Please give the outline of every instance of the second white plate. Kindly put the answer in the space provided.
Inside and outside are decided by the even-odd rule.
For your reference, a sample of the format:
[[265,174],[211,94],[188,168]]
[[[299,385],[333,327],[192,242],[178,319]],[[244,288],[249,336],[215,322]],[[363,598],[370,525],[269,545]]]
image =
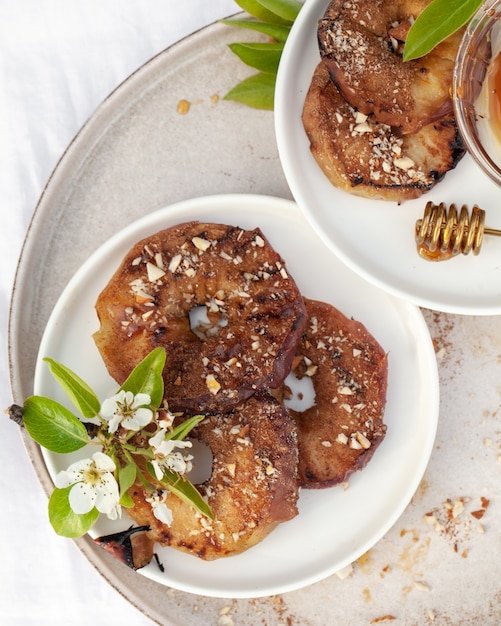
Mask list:
[[294,198],[318,234],[336,255],[354,271],[379,287],[421,306],[450,313],[490,315],[501,313],[501,241],[495,237],[485,237],[479,257],[463,256],[442,263],[429,263],[418,256],[414,242],[414,224],[422,216],[426,201],[465,204],[471,208],[475,203],[486,211],[486,223],[493,228],[501,228],[501,190],[488,179],[468,155],[435,188],[420,198],[400,204],[358,198],[333,187],[312,157],[301,119],[303,104],[316,65],[320,59],[317,41],[317,23],[327,8],[330,0],[307,0],[291,30],[280,62],[275,97],[275,124],[278,147],[283,169]]
[[[352,477],[348,489],[338,488],[301,492],[299,504],[300,513],[295,519],[280,526],[260,544],[239,556],[208,562],[169,548],[158,549],[158,554],[165,567],[163,573],[152,563],[137,574],[174,588],[207,596],[228,597],[257,597],[291,591],[323,579],[352,562],[374,545],[392,526],[408,504],[424,473],[434,442],[438,413],[438,379],[435,355],[426,324],[416,307],[381,291],[360,278],[335,258],[304,219],[295,204],[286,200],[254,195],[222,195],[184,201],[144,217],[118,233],[95,252],[70,281],[52,313],[41,343],[35,378],[35,393],[67,403],[64,395],[53,379],[41,358],[49,356],[69,366],[91,385],[102,399],[117,387],[106,371],[91,335],[99,327],[94,305],[99,293],[109,280],[125,254],[136,241],[165,227],[193,219],[222,222],[247,228],[260,227],[271,243],[287,262],[287,266],[305,296],[331,302],[348,316],[352,316],[364,323],[389,354],[388,399],[385,420],[388,426],[387,436],[366,468]],[[93,530],[93,536],[121,530],[131,525],[127,519],[115,522],[100,520]],[[46,464],[51,475],[68,466],[70,458],[45,452]]]

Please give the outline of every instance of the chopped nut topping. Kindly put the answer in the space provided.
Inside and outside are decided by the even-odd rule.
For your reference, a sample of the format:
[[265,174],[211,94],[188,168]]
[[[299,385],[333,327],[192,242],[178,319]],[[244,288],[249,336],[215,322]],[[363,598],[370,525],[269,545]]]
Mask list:
[[355,449],[359,450],[362,449],[362,446],[355,436],[352,435],[350,439],[349,446],[351,449]]
[[336,573],[337,577],[343,580],[352,574],[353,570],[353,564],[350,564],[339,570]]
[[404,157],[402,158],[398,158],[394,159],[394,165],[398,168],[404,170],[409,170],[415,166],[415,163],[408,157]]
[[211,245],[211,242],[207,240],[200,237],[195,237],[191,240],[197,249],[203,252],[207,250]]
[[176,254],[171,260],[168,267],[168,270],[173,273],[176,271],[180,264],[182,259],[182,255],[180,254]]
[[358,431],[357,430],[356,437],[362,448],[367,449],[371,447],[371,443],[363,434]]
[[464,503],[461,499],[457,499],[454,503],[452,510],[452,516],[453,518],[457,518],[464,510]]
[[359,124],[358,124],[354,127],[354,131],[360,133],[368,133],[372,132],[372,128],[368,122],[364,122]]
[[425,514],[424,519],[428,524],[434,524],[438,521],[437,520],[434,514],[430,512],[429,512]]
[[149,262],[146,264],[148,279],[150,282],[154,282],[158,280],[164,276],[165,275],[165,271],[157,266]]
[[318,369],[318,366],[316,365],[309,365],[305,373],[307,375],[305,376],[311,377],[315,375]]
[[144,292],[139,292],[137,293],[136,294],[136,302],[139,304],[145,304],[152,301],[154,297]]
[[219,391],[221,388],[221,386],[214,376],[213,374],[208,374],[206,377],[206,383],[207,387],[211,394],[216,395]]

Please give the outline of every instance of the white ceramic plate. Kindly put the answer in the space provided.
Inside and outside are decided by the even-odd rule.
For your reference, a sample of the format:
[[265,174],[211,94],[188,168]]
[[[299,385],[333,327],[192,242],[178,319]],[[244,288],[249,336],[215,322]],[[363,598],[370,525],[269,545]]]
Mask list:
[[[106,372],[91,335],[99,327],[94,305],[97,297],[131,246],[140,239],[167,226],[193,219],[229,223],[247,228],[260,227],[276,249],[282,254],[304,295],[333,303],[346,314],[362,321],[389,353],[388,399],[385,419],[389,433],[367,467],[352,478],[348,489],[338,488],[301,492],[298,517],[280,526],[260,544],[241,555],[208,563],[166,547],[157,551],[166,569],[162,574],[154,563],[141,570],[141,574],[171,587],[208,596],[235,597],[256,597],[290,591],[320,580],[352,562],[376,543],[395,522],[408,504],[424,473],[434,441],[438,412],[438,379],[435,357],[427,327],[418,308],[373,287],[339,262],[317,237],[293,202],[264,196],[227,194],[185,201],[146,216],[121,231],[95,252],[70,281],[52,313],[42,340],[35,375],[35,393],[55,398],[67,404],[65,397],[53,380],[42,357],[49,356],[72,368],[97,391],[101,399],[117,388]],[[120,522],[100,521],[93,529],[93,536],[128,528],[129,522],[123,518]],[[69,457],[44,453],[50,475],[68,466]]]
[[337,256],[353,270],[374,284],[395,295],[403,297],[418,305],[446,312],[466,314],[501,314],[501,239],[494,237],[485,237],[480,256],[470,255],[439,263],[430,263],[418,257],[414,242],[414,224],[421,217],[427,201],[465,204],[471,208],[475,203],[486,211],[486,223],[493,228],[501,228],[501,190],[485,176],[469,156],[465,157],[454,171],[448,173],[443,181],[420,199],[409,201],[399,206],[395,203],[358,198],[333,187],[318,166],[310,153],[308,140],[302,126],[301,112],[314,69],[320,59],[317,43],[317,22],[328,6],[330,0],[306,0],[288,38],[279,67],[275,98],[275,124],[278,147],[283,168],[294,198],[318,234]]

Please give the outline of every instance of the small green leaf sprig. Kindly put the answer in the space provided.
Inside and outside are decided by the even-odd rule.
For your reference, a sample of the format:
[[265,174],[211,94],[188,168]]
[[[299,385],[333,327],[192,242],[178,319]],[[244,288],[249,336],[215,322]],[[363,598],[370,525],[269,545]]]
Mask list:
[[[237,101],[257,109],[273,110],[276,78],[281,55],[291,28],[303,4],[294,0],[236,0],[237,4],[255,19],[227,19],[221,21],[226,25],[249,29],[268,35],[271,41],[264,43],[233,43],[228,46],[243,62],[260,71],[239,83],[224,96],[225,100]],[[422,57],[430,52],[438,45],[470,21],[484,0],[432,0],[411,26],[403,49],[403,58],[405,62]]]
[[270,42],[258,43],[233,43],[228,46],[234,54],[247,65],[259,71],[255,74],[240,82],[225,95],[223,99],[240,102],[256,109],[273,110],[274,106],[274,96],[277,72],[282,52],[291,28],[303,4],[295,0],[236,0],[237,4],[255,19],[226,19],[221,22],[227,25],[252,30],[265,34],[270,38]]
[[468,23],[485,0],[433,0],[416,19],[409,30],[403,53],[403,61],[409,61],[425,55],[463,26]]
[[[80,414],[80,418],[54,399],[35,395],[28,398],[22,408],[22,422],[33,440],[48,450],[60,454],[72,453],[86,446],[93,446],[97,449],[90,457],[76,461],[55,476],[55,488],[49,500],[49,519],[56,532],[62,536],[76,538],[88,532],[101,513],[114,520],[121,516],[122,508],[134,507],[134,502],[128,490],[136,483],[142,485],[147,492],[155,517],[170,525],[173,516],[166,504],[166,498],[170,491],[208,518],[213,517],[209,506],[185,474],[190,472],[192,456],[184,453],[183,449],[191,447],[191,442],[184,439],[203,418],[200,414],[182,421],[175,427],[173,423],[177,414],[172,414],[164,403],[164,386],[162,374],[166,358],[165,350],[157,347],[137,365],[115,395],[101,403],[89,385],[67,367],[50,358],[45,358],[51,373]],[[10,412],[17,421],[21,421],[19,407],[10,407]]]

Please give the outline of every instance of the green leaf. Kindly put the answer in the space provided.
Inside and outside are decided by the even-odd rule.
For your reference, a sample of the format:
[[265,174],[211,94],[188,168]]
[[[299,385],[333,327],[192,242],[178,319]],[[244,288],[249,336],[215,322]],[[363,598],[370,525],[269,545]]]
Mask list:
[[181,423],[170,433],[165,437],[168,439],[183,440],[196,425],[203,421],[204,417],[203,415],[197,415],[185,420]]
[[80,377],[67,367],[48,357],[43,359],[48,365],[52,375],[59,384],[64,390],[71,401],[84,417],[89,419],[94,417],[100,412],[100,403],[96,395],[90,387]]
[[440,43],[455,32],[470,20],[484,0],[457,0],[453,2],[449,0],[433,0],[417,18],[409,31],[404,48],[403,61],[409,61],[424,56]]
[[226,25],[238,27],[255,31],[266,35],[277,42],[285,42],[290,32],[290,27],[282,25],[264,22],[240,19],[225,19],[220,22]]
[[283,19],[293,23],[297,17],[303,5],[295,0],[258,0],[259,3],[266,9],[277,15]]
[[258,20],[257,22],[249,20],[222,20],[226,24],[252,29],[266,34],[277,42],[277,44],[249,44],[239,43],[230,45],[231,50],[246,64],[259,70],[259,74],[246,79],[238,84],[225,95],[224,99],[238,102],[257,109],[273,110],[276,76],[284,44],[290,31],[291,26],[297,17],[303,5],[296,0],[236,0],[237,4],[245,11]]
[[134,463],[130,463],[125,466],[120,468],[118,475],[118,481],[120,489],[119,493],[120,497],[119,503],[125,506],[129,507],[133,506],[133,500],[127,490],[134,484],[137,473],[137,468]]
[[[245,11],[251,15],[262,21],[280,24],[287,24],[291,22],[279,16],[279,14],[272,9],[265,8],[264,3],[260,0],[236,0],[236,3]],[[277,4],[280,4],[281,0],[277,0]]]
[[127,379],[120,388],[121,390],[130,391],[135,395],[139,393],[145,393],[150,395],[152,405],[157,408],[162,404],[164,389],[164,384],[162,374],[166,359],[165,349],[161,348],[156,348],[151,352],[136,366]]
[[119,504],[122,506],[126,508],[133,508],[135,504],[133,499],[131,495],[127,492],[126,492],[120,497]]
[[281,43],[234,43],[229,45],[230,49],[246,64],[262,72],[271,73],[277,73],[280,60],[284,45]]
[[212,512],[206,501],[202,497],[200,493],[188,479],[182,478],[177,474],[175,472],[165,471],[163,482],[167,483],[168,489],[182,500],[202,514],[212,519],[214,519]]
[[89,513],[83,514],[78,514],[74,513],[69,504],[69,493],[73,485],[70,486],[63,489],[55,489],[49,500],[48,509],[50,522],[57,534],[69,538],[76,538],[86,534],[93,525],[100,514],[95,507]]
[[274,104],[274,95],[276,79],[275,75],[267,73],[259,73],[241,81],[224,96],[223,100],[229,100],[236,101],[257,109],[273,110]]
[[38,443],[52,452],[61,453],[68,453],[76,451],[89,443],[88,435],[85,427],[82,422],[65,407],[52,399],[36,396],[32,396],[25,401],[24,408],[24,424],[30,436]]

